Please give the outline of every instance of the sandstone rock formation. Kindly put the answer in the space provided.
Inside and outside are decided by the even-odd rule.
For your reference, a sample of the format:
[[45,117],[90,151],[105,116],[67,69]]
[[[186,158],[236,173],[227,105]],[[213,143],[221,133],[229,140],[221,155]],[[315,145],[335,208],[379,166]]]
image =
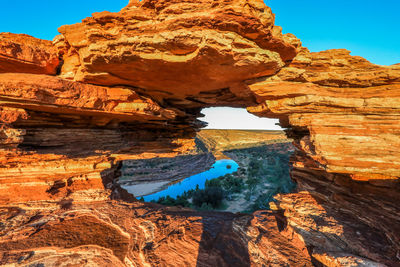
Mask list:
[[60,63],[59,54],[56,48],[53,46],[51,41],[37,39],[28,35],[7,33],[0,33],[0,73],[24,73],[45,74],[54,75],[57,73]]
[[[307,49],[303,49],[287,68],[283,69],[278,75],[261,79],[249,85],[260,105],[249,107],[250,111],[261,116],[280,117],[282,126],[289,127],[288,133],[294,140],[298,150],[293,160],[292,178],[298,182],[298,191],[309,191],[314,202],[312,208],[307,208],[307,201],[300,195],[295,199],[279,198],[277,209],[283,209],[290,225],[299,231],[313,233],[309,235],[303,235],[307,243],[317,248],[321,246],[332,252],[343,252],[350,248],[358,255],[392,265],[399,261],[400,238],[397,234],[400,230],[400,210],[394,203],[399,201],[400,151],[399,118],[400,69],[396,66],[377,66],[359,57],[349,56],[350,52],[345,50],[331,50],[310,54]],[[319,229],[326,224],[341,230],[325,233]],[[357,233],[368,232],[367,237]],[[324,215],[320,215],[320,208],[324,209]],[[334,235],[335,241],[330,241]],[[302,203],[301,207],[295,203]]]
[[224,213],[198,212],[176,208],[166,208],[149,204],[127,203],[106,201],[99,203],[92,203],[83,205],[75,204],[67,210],[22,210],[17,208],[2,211],[3,217],[8,218],[2,232],[2,241],[0,245],[0,254],[1,264],[19,263],[24,266],[43,264],[47,266],[66,266],[70,264],[92,264],[96,266],[238,266],[261,265],[268,266],[285,264],[291,266],[312,266],[306,248],[301,246],[301,242],[292,237],[289,238],[279,233],[279,219],[269,212],[258,212],[255,216]]
[[102,12],[96,13],[79,24],[64,26],[59,29],[61,35],[57,37],[55,43],[63,57],[64,64],[61,70],[61,77],[78,81],[102,85],[124,84],[134,87],[163,103],[188,107],[198,106],[202,107],[208,104],[238,104],[249,97],[242,89],[244,80],[277,73],[286,63],[293,59],[300,43],[293,35],[282,35],[279,27],[274,26],[274,16],[262,1],[215,1],[211,0],[193,1],[133,1],[119,13]]
[[[0,264],[30,265],[44,264],[48,266],[89,263],[104,266],[146,266],[150,265],[209,266],[309,266],[313,263],[329,266],[343,266],[347,264],[398,266],[400,259],[400,181],[400,130],[399,125],[400,67],[375,65],[344,50],[331,50],[311,54],[292,34],[282,35],[280,28],[274,25],[274,16],[261,0],[145,0],[132,2],[118,13],[102,12],[78,24],[61,27],[53,43],[24,35],[0,34]],[[177,208],[173,210],[139,203],[117,185],[122,160],[173,156],[191,151],[196,131],[204,125],[198,119],[202,107],[225,106],[247,107],[255,115],[279,118],[296,147],[291,174],[298,184],[298,193],[277,196],[274,212],[260,212],[250,215],[200,213]]]
[[298,141],[299,148],[304,151],[317,163],[319,167],[332,172],[352,174],[354,179],[369,180],[384,176],[400,177],[400,144],[398,124],[400,103],[400,68],[396,66],[380,66],[372,64],[363,58],[350,56],[350,52],[345,50],[331,50],[315,53],[309,53],[305,48],[292,62],[288,67],[283,69],[279,74],[249,85],[260,105],[248,109],[254,113],[265,116],[282,117],[281,123],[286,126],[310,132]]

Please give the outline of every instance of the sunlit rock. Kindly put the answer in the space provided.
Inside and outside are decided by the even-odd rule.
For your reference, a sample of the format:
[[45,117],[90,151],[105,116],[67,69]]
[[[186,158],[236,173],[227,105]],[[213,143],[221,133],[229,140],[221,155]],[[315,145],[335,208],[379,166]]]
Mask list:
[[[181,266],[311,266],[311,261],[331,266],[354,264],[397,266],[400,259],[400,192],[400,123],[400,66],[377,66],[360,57],[350,56],[348,50],[333,50],[311,53],[291,34],[282,35],[280,27],[274,26],[274,16],[261,0],[144,1],[132,1],[118,13],[103,12],[74,25],[62,26],[58,37],[52,43],[23,35],[1,34],[0,39],[0,250],[0,264],[39,265],[45,263],[61,263],[124,266],[174,265]],[[223,106],[244,107],[256,115],[278,118],[296,147],[290,176],[297,182],[298,193],[277,196],[271,212],[260,211],[250,215],[200,212],[138,203],[115,183],[120,174],[121,160],[169,157],[192,152],[196,132],[205,124],[197,120],[202,107]]]

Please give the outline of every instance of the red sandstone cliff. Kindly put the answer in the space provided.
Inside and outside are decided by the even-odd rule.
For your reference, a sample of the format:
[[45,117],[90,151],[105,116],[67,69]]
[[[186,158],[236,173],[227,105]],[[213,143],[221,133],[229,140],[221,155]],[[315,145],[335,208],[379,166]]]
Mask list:
[[[353,264],[398,266],[400,259],[400,182],[400,129],[399,125],[400,89],[400,66],[377,66],[359,57],[350,56],[347,50],[331,50],[311,54],[292,34],[282,35],[279,27],[274,25],[274,16],[261,0],[212,0],[190,1],[145,0],[132,2],[119,13],[101,12],[74,25],[63,26],[53,44],[24,35],[0,34],[0,263],[25,265],[45,263],[51,265],[90,263],[105,266],[185,265],[190,266],[310,266],[311,262],[331,266],[346,266]],[[253,215],[211,214],[139,204],[116,185],[120,160],[171,156],[190,151],[196,131],[204,125],[198,119],[201,108],[220,105],[246,107],[255,115],[279,118],[297,147],[291,174],[298,184],[298,193],[279,195],[273,212],[260,212]]]

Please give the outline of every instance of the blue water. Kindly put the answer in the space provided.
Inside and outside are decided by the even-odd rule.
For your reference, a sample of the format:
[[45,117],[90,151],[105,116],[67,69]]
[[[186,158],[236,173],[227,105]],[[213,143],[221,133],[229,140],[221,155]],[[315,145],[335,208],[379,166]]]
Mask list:
[[[169,187],[162,191],[152,194],[143,197],[146,202],[153,200],[157,200],[161,197],[165,197],[169,195],[170,197],[175,198],[179,195],[183,194],[185,190],[186,191],[193,189],[195,189],[198,184],[200,189],[204,189],[206,180],[209,180],[223,176],[230,173],[236,172],[238,168],[238,164],[232,160],[219,160],[214,163],[211,169],[206,171],[189,177],[175,184],[170,185]],[[229,170],[227,167],[229,164],[231,167]]]

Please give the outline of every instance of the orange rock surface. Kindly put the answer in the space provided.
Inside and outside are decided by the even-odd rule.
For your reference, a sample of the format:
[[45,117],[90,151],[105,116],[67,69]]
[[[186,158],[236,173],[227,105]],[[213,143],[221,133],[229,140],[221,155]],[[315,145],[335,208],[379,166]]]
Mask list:
[[[304,47],[287,68],[281,70],[278,75],[263,78],[249,83],[249,88],[255,95],[259,104],[248,108],[249,111],[260,116],[279,117],[282,125],[289,128],[288,135],[294,139],[297,150],[292,158],[293,166],[291,176],[298,183],[297,190],[310,192],[305,199],[303,194],[278,197],[278,210],[284,210],[289,225],[301,232],[306,243],[316,248],[315,257],[328,266],[346,266],[338,262],[361,262],[370,259],[395,267],[399,260],[400,242],[400,211],[396,204],[400,199],[400,123],[400,70],[398,65],[388,66],[375,65],[360,57],[351,56],[348,50],[331,50],[315,53],[311,53]],[[348,255],[351,249],[354,255]]]
[[399,122],[400,98],[400,68],[396,66],[380,66],[372,64],[363,58],[350,56],[350,52],[345,50],[331,50],[315,53],[309,53],[305,48],[293,61],[289,67],[283,69],[278,75],[266,78],[249,86],[256,96],[260,105],[248,108],[250,111],[261,116],[280,117],[283,125],[309,132],[298,138],[297,145],[322,168],[331,172],[354,174],[360,175],[374,179],[379,175],[400,177],[400,126]]
[[[102,85],[122,84],[137,87],[161,101],[176,105],[194,106],[204,106],[205,103],[214,104],[228,103],[225,99],[228,93],[239,103],[245,95],[242,89],[244,80],[276,73],[296,55],[296,47],[301,43],[292,35],[282,35],[279,27],[274,26],[274,16],[269,8],[264,5],[262,1],[232,0],[228,1],[223,0],[179,1],[161,0],[163,1],[133,1],[119,13],[100,12],[78,24],[59,27],[61,35],[57,37],[55,42],[65,62],[61,71],[61,77],[74,80]],[[223,88],[227,89],[219,100],[218,92]]]
[[18,73],[25,73],[46,74],[55,75],[60,64],[59,55],[56,48],[53,46],[51,41],[37,39],[31,36],[23,34],[0,33],[0,73],[7,73],[11,72]]
[[[0,264],[28,266],[46,264],[59,266],[84,263],[103,266],[310,266],[315,263],[329,266],[364,265],[397,267],[400,260],[400,153],[400,67],[375,65],[360,57],[351,56],[347,50],[333,50],[311,53],[291,34],[282,35],[280,28],[274,25],[274,16],[261,0],[144,0],[132,2],[118,13],[101,12],[74,25],[63,26],[53,43],[24,35],[0,34]],[[116,183],[122,160],[173,156],[191,151],[195,134],[205,124],[197,120],[203,107],[226,106],[247,107],[249,111],[260,116],[279,118],[297,149],[292,158],[291,176],[297,183],[297,193],[276,196],[277,201],[270,212],[259,211],[251,215],[199,212],[176,208],[171,209],[139,203]]]
[[149,204],[131,203],[124,203],[113,201],[106,201],[99,203],[93,203],[64,205],[64,209],[30,210],[24,211],[18,208],[1,209],[1,217],[7,223],[1,228],[2,240],[0,244],[0,264],[4,265],[18,262],[23,265],[53,264],[59,266],[90,264],[97,266],[247,266],[281,266],[282,264],[292,266],[312,266],[307,250],[295,236],[289,238],[279,231],[280,220],[270,212],[258,212],[254,217],[250,215],[225,213],[199,212],[177,208],[168,208]]

